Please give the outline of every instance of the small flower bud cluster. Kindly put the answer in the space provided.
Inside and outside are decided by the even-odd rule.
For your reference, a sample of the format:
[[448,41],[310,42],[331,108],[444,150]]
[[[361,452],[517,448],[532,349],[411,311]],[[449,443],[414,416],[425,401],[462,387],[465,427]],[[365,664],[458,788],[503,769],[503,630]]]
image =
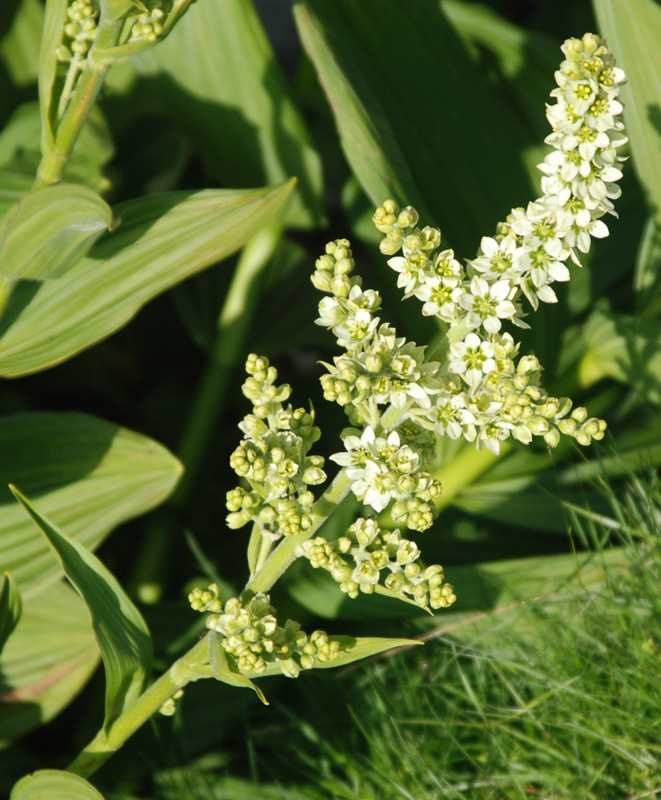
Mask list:
[[[268,665],[277,663],[286,677],[297,677],[301,669],[309,669],[337,658],[340,651],[339,642],[330,639],[326,633],[318,630],[307,636],[297,623],[289,619],[283,627],[278,624],[269,596],[261,593],[255,595],[246,603],[237,598],[231,598],[206,619],[206,627],[221,635],[221,646],[236,665],[237,669],[244,674],[264,674]],[[199,604],[200,597],[208,595],[217,597],[217,587],[211,586],[208,593],[197,589],[191,595],[193,608],[202,611],[209,610]]]
[[361,592],[370,594],[375,591],[384,569],[390,572],[383,583],[387,589],[425,608],[446,608],[457,600],[452,586],[444,582],[443,568],[437,564],[426,568],[417,563],[420,552],[415,542],[402,538],[399,530],[389,531],[380,529],[375,519],[359,518],[348,530],[345,536],[331,542],[322,537],[317,537],[306,542],[301,546],[301,552],[310,562],[313,567],[326,569],[340,585],[341,590],[354,599]]
[[315,498],[309,486],[321,484],[326,480],[323,456],[308,456],[308,451],[321,434],[315,425],[313,413],[283,405],[292,392],[288,385],[276,386],[277,372],[265,358],[252,354],[247,358],[246,369],[249,376],[243,386],[243,393],[253,402],[253,413],[246,416],[239,426],[245,436],[230,458],[230,464],[238,476],[246,480],[251,488],[237,487],[227,493],[228,527],[236,529],[252,521],[259,524],[262,530],[278,536],[298,534],[311,526],[310,514]]
[[392,405],[403,409],[410,398],[422,406],[429,405],[428,393],[435,390],[435,373],[441,364],[423,361],[425,348],[396,335],[396,330],[375,316],[381,305],[380,293],[372,290],[363,291],[361,276],[352,276],[354,262],[348,240],[340,239],[326,245],[326,253],[317,260],[311,282],[320,290],[332,294],[320,302],[317,323],[332,330],[347,354],[334,358],[334,364],[325,364],[328,372],[321,380],[325,398],[347,408],[351,420],[356,424],[374,423],[374,406]]
[[382,511],[391,501],[396,500],[390,512],[396,523],[405,525],[414,530],[423,531],[430,528],[437,514],[437,510],[433,500],[441,494],[441,486],[430,474],[421,468],[419,453],[407,444],[403,444],[397,431],[390,432],[387,437],[377,437],[372,426],[367,426],[359,437],[353,429],[346,430],[342,438],[347,452],[330,456],[331,460],[346,468],[347,477],[351,480],[351,489],[358,499],[378,512]]
[[136,17],[131,30],[129,41],[142,41],[150,43],[156,42],[163,31],[162,21],[165,15],[161,8],[155,7],[150,10],[146,10],[142,12]]
[[165,703],[159,708],[159,713],[164,716],[173,716],[176,711],[176,701],[183,697],[184,691],[183,689],[178,689],[172,697],[165,701]]
[[73,0],[67,11],[68,22],[64,25],[64,33],[70,41],[68,46],[62,44],[58,49],[58,57],[60,61],[69,62],[73,60],[79,61],[83,60],[96,36],[98,12],[91,0]]

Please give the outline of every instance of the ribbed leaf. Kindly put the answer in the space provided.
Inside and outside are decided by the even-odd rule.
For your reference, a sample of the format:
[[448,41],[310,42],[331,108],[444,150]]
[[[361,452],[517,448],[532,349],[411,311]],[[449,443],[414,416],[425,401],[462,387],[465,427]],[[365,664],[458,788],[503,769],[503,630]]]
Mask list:
[[232,669],[229,662],[225,651],[220,642],[220,638],[215,631],[209,631],[207,635],[209,663],[214,678],[226,684],[241,688],[249,688],[255,691],[261,701],[265,705],[269,704],[260,688],[236,669]]
[[0,584],[0,654],[10,635],[15,628],[21,616],[22,610],[22,601],[18,588],[14,579],[9,573],[5,573]]
[[[113,146],[110,132],[104,117],[98,106],[94,105],[77,140],[72,156],[65,167],[63,177],[64,182],[82,184],[98,192],[105,192],[111,184],[103,174],[103,168],[113,155]],[[29,174],[32,183],[41,159],[41,122],[39,106],[34,101],[23,104],[17,108],[0,134],[0,165],[5,169]]]
[[55,717],[80,691],[98,665],[99,650],[94,637],[87,608],[74,591],[65,583],[56,583],[25,600],[22,617],[0,656],[0,747]]
[[0,55],[12,80],[13,86],[22,87],[32,84],[37,81],[40,50],[40,43],[44,18],[44,8],[40,0],[21,0],[20,6],[14,18],[11,29],[0,43]]
[[68,0],[47,0],[40,54],[38,87],[42,124],[42,151],[47,152],[54,139],[54,103],[56,99],[54,95],[58,64],[57,47],[61,44],[64,33],[64,27],[67,17]]
[[634,288],[636,292],[636,311],[647,316],[658,316],[661,309],[661,231],[651,216],[646,224],[637,255],[634,282]]
[[0,220],[19,199],[29,192],[34,182],[34,178],[24,173],[7,170],[0,170]]
[[192,6],[167,39],[134,61],[139,70],[153,79],[149,83],[150,90],[161,94],[176,116],[176,123],[181,125],[203,155],[209,167],[224,185],[255,186],[280,182],[296,175],[298,184],[286,211],[286,222],[297,227],[310,227],[323,222],[321,160],[311,145],[303,119],[292,101],[289,87],[252,3],[245,0],[224,0],[220,2],[199,2]]
[[150,671],[152,658],[152,642],[148,629],[140,613],[130,600],[114,577],[96,557],[79,543],[57,528],[15,487],[10,487],[14,495],[42,530],[60,562],[69,580],[85,602],[92,618],[93,629],[100,648],[106,676],[106,692],[104,726],[106,730],[140,694],[145,680]]
[[57,281],[43,284],[37,288],[29,283],[19,284],[9,299],[0,327],[0,375],[15,376],[40,370],[65,360],[109,335],[129,321],[146,302],[191,275],[227,256],[245,244],[285,201],[294,185],[290,183],[256,190],[211,190],[192,193],[183,192],[147,197],[116,206],[113,214],[122,220],[116,231],[102,239],[79,265]]
[[631,386],[646,400],[655,404],[661,403],[661,323],[654,320],[645,320],[618,314],[595,311],[585,325],[584,334],[588,349],[580,364],[580,381],[583,386],[589,386],[603,378],[608,377]]
[[73,773],[64,771],[47,769],[38,771],[23,778],[14,786],[10,796],[10,800],[104,800],[103,795],[83,778]]
[[[72,413],[39,413],[33,412],[0,418],[0,487],[13,481],[31,496],[37,497],[41,510],[90,549],[94,549],[116,525],[148,510],[162,502],[173,489],[182,472],[181,464],[171,453],[151,439],[87,415]],[[6,489],[2,488],[0,495],[0,563],[3,569],[11,570],[25,599],[61,574],[43,537]]]
[[295,4],[295,15],[302,42],[315,67],[334,113],[346,157],[369,198],[378,205],[387,197],[416,206],[425,224],[440,224],[451,245],[462,255],[473,255],[482,236],[491,233],[499,219],[504,219],[512,207],[527,202],[531,191],[521,160],[508,99],[501,97],[479,72],[468,51],[433,0],[418,0],[414,3],[384,3],[379,0],[337,0],[331,4],[322,0],[299,0]]
[[75,266],[103,233],[109,229],[112,221],[112,211],[99,195],[86,187],[74,185],[58,184],[32,191],[16,203],[8,212],[0,225],[0,275],[11,281],[22,279],[40,281],[60,277]]
[[659,47],[659,33],[661,29],[661,6],[654,0],[592,0],[601,33],[606,37],[618,63],[627,72],[628,84],[622,88],[622,98],[625,105],[625,120],[637,176],[644,189],[649,207],[655,217],[657,224],[661,226],[661,159],[659,155],[661,147],[661,51]]

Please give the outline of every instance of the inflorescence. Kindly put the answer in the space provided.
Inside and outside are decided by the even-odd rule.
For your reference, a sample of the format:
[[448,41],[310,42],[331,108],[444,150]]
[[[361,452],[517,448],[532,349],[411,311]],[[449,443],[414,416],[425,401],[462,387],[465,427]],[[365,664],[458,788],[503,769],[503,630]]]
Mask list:
[[[345,450],[332,456],[358,500],[378,513],[389,510],[394,523],[421,532],[433,525],[441,486],[426,468],[433,460],[438,437],[462,438],[498,455],[501,443],[511,437],[527,445],[537,436],[554,448],[565,434],[584,446],[603,438],[606,424],[566,398],[550,397],[540,385],[541,365],[534,355],[519,356],[520,345],[502,324],[525,328],[524,298],[533,307],[558,301],[551,284],[569,280],[568,259],[580,266],[578,252],[588,253],[592,239],[608,235],[602,216],[615,213],[612,201],[619,196],[620,162],[616,149],[625,143],[618,92],[625,78],[601,38],[590,34],[566,41],[547,116],[553,130],[546,140],[553,149],[540,165],[542,197],[512,212],[493,237],[483,237],[477,256],[462,266],[451,249],[440,250],[441,232],[435,227],[418,228],[418,212],[388,200],[373,215],[374,224],[385,235],[380,245],[406,296],[421,300],[423,316],[436,316],[445,327],[445,346],[429,356],[425,348],[407,340],[378,316],[382,303],[378,291],[363,288],[347,239],[331,241],[316,263],[311,282],[327,295],[320,303],[317,324],[331,329],[343,351],[320,378],[325,398],[343,407],[352,425],[342,433]],[[398,596],[426,608],[448,607],[456,598],[439,565],[422,566],[418,546],[395,531],[382,529],[373,517],[358,519],[344,535],[332,541],[314,535],[323,519],[313,517],[314,497],[309,487],[326,481],[322,457],[307,454],[319,435],[312,413],[283,404],[290,396],[289,385],[276,386],[277,373],[266,358],[251,355],[245,365],[249,376],[242,389],[255,408],[239,425],[245,437],[231,456],[231,466],[246,484],[227,493],[230,529],[252,522],[269,549],[281,536],[300,535],[295,554],[328,571],[350,597],[377,591]],[[308,638],[294,622],[279,627],[267,595],[257,594],[244,603],[235,598],[222,608],[215,589],[191,594],[192,607],[213,612],[206,625],[223,636],[222,645],[242,672],[261,672],[275,659],[289,675],[337,655],[337,645],[320,631]]]
[[218,596],[219,589],[215,583],[206,590],[195,589],[188,597],[192,608],[203,613],[212,612],[206,619],[206,628],[221,634],[220,644],[242,674],[264,674],[269,664],[277,664],[286,677],[297,677],[301,669],[309,669],[337,658],[340,651],[338,640],[331,640],[325,632],[318,630],[309,635],[305,634],[297,623],[289,619],[283,627],[279,625],[268,595],[260,593],[243,602],[240,598],[231,598],[223,605]]

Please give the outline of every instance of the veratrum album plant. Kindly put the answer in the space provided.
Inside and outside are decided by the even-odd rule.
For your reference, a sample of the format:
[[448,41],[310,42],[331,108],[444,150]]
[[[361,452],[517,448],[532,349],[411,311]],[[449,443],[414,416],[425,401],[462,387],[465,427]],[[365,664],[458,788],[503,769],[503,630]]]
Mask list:
[[[329,466],[313,451],[324,423],[297,401],[266,356],[248,355],[242,391],[252,407],[239,425],[242,437],[229,459],[239,483],[227,493],[228,529],[245,529],[248,573],[242,592],[222,602],[218,585],[196,588],[190,595],[191,608],[205,615],[206,633],[153,683],[149,682],[153,646],[147,625],[119,583],[81,541],[56,527],[16,486],[12,491],[43,532],[67,576],[88,606],[106,674],[105,716],[101,730],[64,771],[44,769],[17,782],[11,800],[23,800],[47,792],[97,799],[100,793],[86,780],[154,713],[172,714],[185,685],[206,677],[253,690],[265,701],[257,679],[276,673],[295,679],[303,671],[344,665],[410,641],[398,638],[356,637],[304,630],[296,620],[282,618],[272,603],[270,591],[294,560],[307,559],[312,569],[326,571],[349,597],[377,593],[413,604],[429,612],[451,606],[457,597],[441,566],[424,561],[424,533],[433,526],[443,486],[432,475],[439,438],[464,439],[497,455],[502,442],[511,438],[526,446],[537,436],[553,449],[564,435],[585,446],[604,437],[606,424],[566,398],[547,395],[538,358],[522,353],[516,330],[530,326],[538,304],[558,301],[552,285],[570,280],[569,262],[578,268],[594,237],[604,238],[621,176],[619,149],[625,142],[618,92],[625,78],[601,37],[588,35],[566,41],[547,115],[552,131],[545,141],[551,148],[541,165],[541,197],[513,211],[492,236],[482,238],[477,256],[464,262],[441,242],[441,232],[411,208],[385,200],[372,219],[383,236],[380,248],[406,297],[420,301],[422,315],[438,318],[445,335],[435,350],[405,339],[382,316],[380,293],[362,284],[348,239],[335,239],[316,262],[311,281],[322,294],[317,324],[333,332],[340,350],[320,378],[325,399],[343,407],[349,422]],[[114,62],[150,48],[168,34],[190,3],[180,0],[152,8],[135,0],[48,0],[39,78],[42,156],[32,186],[9,208],[2,222],[2,304],[6,310],[24,280],[44,285],[44,321],[48,319],[49,293],[68,292],[67,275],[77,266],[77,280],[95,285],[111,276],[122,287],[122,269],[156,261],[172,283],[244,245],[284,201],[292,185],[249,191],[211,190],[164,201],[152,196],[112,210],[93,188],[61,180],[108,70]],[[58,329],[46,346],[19,349],[19,373],[56,363],[115,329],[140,306],[148,272],[142,286],[125,285],[123,303],[91,313],[94,324]],[[366,510],[337,538],[325,538],[323,526],[350,491]],[[3,582],[0,632],[4,643],[21,615],[21,600],[13,578]],[[136,513],[166,497],[178,475],[178,464],[163,453],[164,484],[159,495],[131,510]]]

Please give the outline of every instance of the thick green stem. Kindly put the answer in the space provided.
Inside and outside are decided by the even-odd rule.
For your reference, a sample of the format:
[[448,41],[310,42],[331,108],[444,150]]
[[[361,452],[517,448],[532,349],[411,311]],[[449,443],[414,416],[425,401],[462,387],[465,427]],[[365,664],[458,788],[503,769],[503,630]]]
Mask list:
[[199,668],[206,663],[207,658],[208,644],[205,637],[197,643],[165,673],[154,683],[112,724],[107,732],[102,729],[69,766],[68,770],[84,777],[90,776],[124,744],[132,734],[136,731],[178,691],[189,683],[204,676]]
[[93,65],[93,52],[97,49],[109,49],[117,44],[124,20],[108,21],[101,17],[95,41],[88,55],[85,66],[77,80],[75,88],[63,114],[56,127],[54,140],[43,156],[37,172],[34,188],[39,188],[53,184],[60,180],[84,124],[101,88],[110,64],[106,62],[102,65]]

